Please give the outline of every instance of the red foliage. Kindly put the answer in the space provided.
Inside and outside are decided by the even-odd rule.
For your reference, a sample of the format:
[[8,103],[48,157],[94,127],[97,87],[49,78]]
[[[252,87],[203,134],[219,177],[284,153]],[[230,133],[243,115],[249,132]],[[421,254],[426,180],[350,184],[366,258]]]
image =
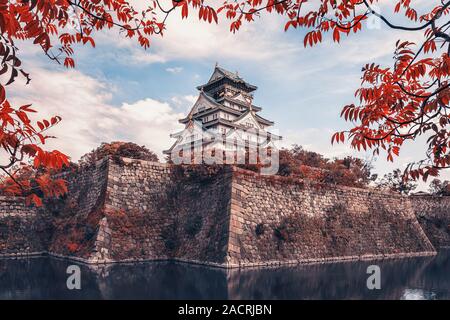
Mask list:
[[[450,12],[450,1],[429,1],[428,8],[419,13],[419,6],[414,7],[415,3],[409,0],[396,0],[393,15],[388,17],[377,11],[375,5],[381,2],[377,0],[345,1],[320,0],[316,1],[292,0],[242,0],[238,1],[227,1],[218,11],[225,11],[227,19],[232,20],[230,30],[234,32],[240,28],[243,20],[251,21],[262,12],[275,13],[287,17],[285,30],[292,28],[302,28],[307,30],[304,40],[304,46],[312,46],[322,42],[326,33],[331,33],[334,42],[341,42],[343,36],[363,31],[363,21],[371,17],[377,18],[391,29],[423,33],[423,38],[417,45],[409,41],[398,41],[394,53],[394,63],[392,67],[383,67],[370,62],[363,68],[362,85],[356,92],[359,103],[345,106],[341,115],[355,126],[351,130],[335,133],[332,137],[332,142],[341,143],[348,139],[352,147],[358,149],[372,149],[376,155],[382,150],[386,152],[388,161],[393,161],[394,157],[399,155],[401,148],[406,141],[415,139],[422,134],[428,136],[428,145],[425,159],[408,167],[406,171],[414,180],[422,176],[425,181],[429,175],[436,176],[440,169],[450,168],[450,133],[448,129],[449,122],[450,82],[450,41],[448,16]],[[391,20],[399,15],[403,15],[411,22],[398,24]]]
[[116,141],[109,143],[103,143],[96,149],[86,154],[81,158],[80,163],[82,165],[89,165],[93,164],[97,161],[102,159],[107,156],[118,157],[124,157],[134,159],[158,162],[159,160],[156,154],[148,149],[144,146],[140,146],[134,143],[130,142],[125,142]]
[[[0,0],[0,28],[2,33],[1,42],[4,46],[4,50],[0,51],[0,56],[11,56],[14,63],[8,66],[12,70],[11,75],[12,82],[18,74],[20,61],[16,56],[15,50],[10,50],[6,47],[13,47],[13,39],[30,40],[36,45],[40,46],[48,57],[59,62],[63,59],[65,67],[75,67],[75,62],[73,58],[75,44],[95,46],[95,33],[104,29],[118,28],[129,38],[135,37],[141,46],[147,49],[150,45],[150,35],[162,35],[167,17],[176,10],[180,10],[182,18],[187,18],[190,6],[198,11],[200,20],[218,23],[217,11],[202,0],[182,0],[174,1],[165,8],[166,4],[162,5],[159,0],[150,0],[144,10],[140,11],[136,10],[130,2],[125,0],[80,0],[76,1],[68,0],[18,0],[13,2],[6,0]],[[3,61],[2,68],[7,65]]]
[[280,154],[279,163],[280,165],[278,174],[284,176],[297,176],[301,178],[323,183],[328,183],[356,187],[367,187],[370,182],[375,180],[376,176],[371,174],[371,163],[357,158],[349,157],[342,159],[336,159],[330,160],[317,153],[305,150],[299,146],[295,146],[291,149],[284,149],[280,150]]
[[[362,87],[355,92],[359,102],[344,107],[341,115],[355,126],[350,130],[336,133],[331,141],[341,143],[347,139],[355,149],[373,149],[375,154],[385,150],[390,161],[399,155],[401,148],[406,141],[425,135],[429,138],[426,159],[408,167],[408,173],[415,178],[437,175],[439,170],[450,167],[450,133],[448,129],[450,93],[450,59],[449,52],[450,42],[448,16],[450,12],[450,1],[430,1],[429,9],[420,13],[411,0],[396,0],[393,14],[387,18],[375,9],[375,5],[382,2],[378,0],[351,0],[345,1],[323,0],[312,1],[300,0],[236,0],[228,1],[216,7],[213,1],[201,0],[178,0],[162,5],[159,0],[149,0],[146,8],[138,13],[127,0],[51,0],[20,0],[14,1],[0,0],[0,74],[9,74],[7,86],[20,74],[30,80],[28,74],[20,68],[21,62],[17,55],[14,39],[29,40],[39,46],[50,59],[63,62],[66,67],[75,67],[75,61],[73,57],[75,44],[95,46],[95,33],[101,30],[117,27],[128,37],[135,38],[142,47],[147,48],[151,45],[150,36],[163,35],[168,14],[178,11],[184,20],[195,9],[200,20],[218,23],[218,13],[223,12],[226,19],[230,20],[230,29],[233,33],[239,30],[244,21],[250,22],[263,13],[280,15],[286,18],[284,29],[300,28],[305,29],[304,46],[311,46],[321,43],[329,33],[334,42],[343,42],[343,37],[363,31],[363,21],[374,16],[392,29],[423,33],[423,40],[417,46],[409,41],[399,41],[396,46],[393,67],[384,67],[371,63],[363,68]],[[62,154],[48,154],[38,157],[38,162],[49,156],[52,160],[44,161],[43,166],[49,163],[57,165]],[[410,23],[397,24],[389,19],[404,15]],[[5,101],[4,87],[0,88],[0,101]],[[20,118],[23,114],[15,114]]]
[[70,253],[74,253],[75,252],[79,249],[79,245],[76,243],[70,242],[72,243],[68,243],[67,246],[67,248]]
[[0,169],[5,173],[0,182],[0,191],[5,194],[26,196],[26,202],[38,206],[42,204],[41,197],[49,197],[62,195],[67,191],[64,181],[60,179],[50,179],[50,173],[59,170],[65,165],[69,164],[68,157],[56,150],[50,151],[45,151],[40,145],[45,144],[46,140],[51,137],[44,134],[46,130],[55,125],[61,120],[59,117],[54,117],[48,120],[37,121],[35,126],[29,117],[29,113],[37,112],[26,105],[16,108],[12,107],[5,97],[3,86],[0,85],[0,92],[3,92],[0,98],[0,120],[1,124],[0,137],[0,148],[8,157],[8,161],[0,165]]

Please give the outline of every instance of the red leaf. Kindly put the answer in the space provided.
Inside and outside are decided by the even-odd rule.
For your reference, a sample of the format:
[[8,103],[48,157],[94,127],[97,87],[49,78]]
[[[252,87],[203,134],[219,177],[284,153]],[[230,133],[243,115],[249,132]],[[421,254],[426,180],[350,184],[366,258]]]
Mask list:
[[43,130],[45,127],[43,123],[39,121],[38,120],[37,124],[40,130]]
[[27,205],[30,206],[33,204],[37,207],[41,207],[42,206],[42,202],[41,198],[39,198],[36,194],[32,194],[28,196],[27,196],[25,200]]
[[336,26],[333,32],[333,39],[334,41],[339,43],[340,41],[340,33],[338,28]]
[[68,57],[66,57],[64,61],[64,66],[68,68],[74,68],[75,66],[74,60],[72,58]]
[[183,19],[188,17],[188,5],[187,1],[184,1],[182,5],[182,17]]

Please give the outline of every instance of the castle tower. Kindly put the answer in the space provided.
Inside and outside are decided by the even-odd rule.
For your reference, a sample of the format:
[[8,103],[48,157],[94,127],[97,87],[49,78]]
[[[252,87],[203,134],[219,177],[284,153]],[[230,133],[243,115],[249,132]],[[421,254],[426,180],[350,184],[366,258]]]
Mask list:
[[186,126],[182,131],[172,134],[171,137],[177,139],[170,149],[163,152],[170,157],[182,150],[192,149],[200,153],[206,146],[225,151],[242,151],[251,146],[259,148],[275,148],[274,143],[282,138],[267,131],[275,123],[262,117],[258,113],[263,109],[253,104],[253,93],[257,88],[240,77],[237,72],[233,73],[216,65],[213,72],[207,83],[196,88],[200,91],[197,100],[186,117],[178,121]]

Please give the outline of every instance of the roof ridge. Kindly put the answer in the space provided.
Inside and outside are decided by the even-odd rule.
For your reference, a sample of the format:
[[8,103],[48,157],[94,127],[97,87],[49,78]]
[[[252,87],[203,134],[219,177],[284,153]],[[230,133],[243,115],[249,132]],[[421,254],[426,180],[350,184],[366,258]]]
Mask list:
[[216,66],[217,69],[226,75],[227,75],[243,80],[238,74],[237,71],[235,72],[230,71],[222,67],[218,66]]

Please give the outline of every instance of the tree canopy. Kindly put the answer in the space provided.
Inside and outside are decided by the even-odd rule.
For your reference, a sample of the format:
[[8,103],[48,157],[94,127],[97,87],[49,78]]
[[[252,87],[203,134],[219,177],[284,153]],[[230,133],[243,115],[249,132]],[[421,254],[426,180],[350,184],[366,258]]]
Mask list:
[[371,161],[367,161],[357,158],[348,156],[342,159],[326,159],[323,155],[310,151],[305,150],[301,146],[295,145],[290,149],[280,149],[279,170],[278,174],[285,176],[296,176],[317,182],[335,184],[356,187],[368,187],[370,182],[375,180],[377,176],[371,173],[372,167]]
[[127,142],[116,141],[109,143],[103,143],[97,148],[88,153],[81,157],[79,164],[83,166],[84,165],[90,165],[95,164],[95,162],[104,158],[107,156],[116,157],[124,157],[134,159],[150,161],[157,162],[159,161],[158,156],[152,151],[151,151],[144,146],[140,146],[131,142]]
[[438,179],[433,179],[430,184],[429,189],[430,193],[437,196],[450,196],[450,181],[446,180],[442,181]]
[[392,172],[384,175],[384,177],[380,179],[377,183],[377,187],[385,190],[398,192],[406,195],[413,191],[418,186],[414,182],[405,178],[400,169],[396,169]]

